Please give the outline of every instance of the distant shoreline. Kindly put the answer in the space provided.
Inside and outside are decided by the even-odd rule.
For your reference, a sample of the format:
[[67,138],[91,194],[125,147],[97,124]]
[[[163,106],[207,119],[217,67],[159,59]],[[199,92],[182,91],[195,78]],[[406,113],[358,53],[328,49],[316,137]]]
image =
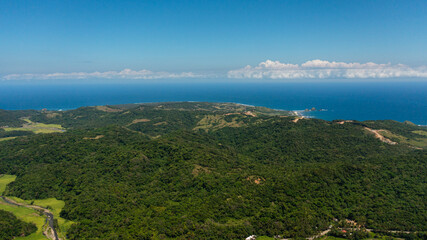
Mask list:
[[426,98],[427,84],[413,83],[390,83],[384,84],[350,83],[343,84],[327,83],[294,84],[290,83],[260,84],[232,84],[222,83],[212,84],[196,83],[191,85],[175,84],[157,84],[153,83],[136,85],[121,84],[101,85],[27,85],[4,86],[0,87],[0,108],[9,110],[26,109],[72,110],[82,106],[109,105],[132,103],[167,102],[229,102],[242,104],[250,106],[262,106],[272,109],[294,111],[314,108],[319,109],[327,109],[329,111],[301,112],[302,115],[326,120],[340,119],[347,120],[384,120],[391,119],[401,122],[408,120],[418,125],[427,125]]
[[[273,110],[290,112],[296,116],[304,118],[316,118],[331,121],[339,119],[342,120],[355,120],[357,119],[346,119],[338,117],[334,119],[325,119],[319,116],[314,116],[308,113],[315,112],[327,112],[327,109],[312,110],[311,111],[309,107],[304,110],[288,110],[277,108],[272,108],[264,106],[248,104],[237,102],[203,101],[161,101],[157,102],[148,102],[126,103],[123,104],[144,104],[167,103],[195,103],[199,102],[216,103],[229,103],[236,104],[249,107],[264,107],[269,108]],[[44,110],[53,111],[68,111],[77,109],[83,107],[106,106],[124,105],[122,104],[106,104],[102,105],[89,105],[81,106],[73,108],[49,108],[27,109],[0,109],[1,110],[19,111],[20,110],[33,110],[40,111]],[[427,127],[427,124],[414,124],[420,127]],[[370,120],[393,120],[395,119],[367,119]],[[366,120],[357,120],[359,121],[368,121]],[[404,120],[403,122],[408,120]]]

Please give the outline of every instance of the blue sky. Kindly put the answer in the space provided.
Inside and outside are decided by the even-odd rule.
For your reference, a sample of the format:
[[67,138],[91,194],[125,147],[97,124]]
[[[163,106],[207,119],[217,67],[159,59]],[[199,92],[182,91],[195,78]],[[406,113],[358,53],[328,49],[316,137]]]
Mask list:
[[[46,74],[79,72],[88,73],[114,71],[116,75],[81,74],[81,78],[92,77],[120,77],[135,76],[186,77],[213,76],[245,78],[304,77],[315,78],[325,76],[325,68],[335,71],[330,77],[353,76],[354,69],[367,68],[372,70],[355,76],[425,77],[427,61],[427,0],[395,1],[391,0],[377,1],[284,1],[253,1],[249,0],[215,1],[39,1],[10,1],[0,0],[0,77],[11,79],[32,78],[47,78]],[[318,59],[342,64],[322,64],[302,66],[306,62]],[[388,64],[390,65],[342,65],[346,63],[365,63]],[[293,67],[279,64],[298,64],[296,73]],[[313,68],[322,68],[323,73],[313,72]],[[136,72],[123,72],[123,69],[131,69]],[[269,60],[276,64],[264,64]],[[242,69],[249,64],[251,69]],[[151,73],[137,71],[146,70]]]

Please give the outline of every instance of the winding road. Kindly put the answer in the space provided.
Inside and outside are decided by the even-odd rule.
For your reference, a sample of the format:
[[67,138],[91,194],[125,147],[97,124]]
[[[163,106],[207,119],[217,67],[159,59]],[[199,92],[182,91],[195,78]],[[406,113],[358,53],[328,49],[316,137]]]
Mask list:
[[29,205],[18,203],[14,201],[3,196],[0,196],[5,202],[11,205],[15,205],[15,206],[31,208],[37,210],[41,210],[46,216],[46,224],[47,222],[52,231],[54,236],[53,240],[59,240],[59,238],[56,230],[54,224],[54,217],[52,213],[47,209],[42,207],[33,205]]

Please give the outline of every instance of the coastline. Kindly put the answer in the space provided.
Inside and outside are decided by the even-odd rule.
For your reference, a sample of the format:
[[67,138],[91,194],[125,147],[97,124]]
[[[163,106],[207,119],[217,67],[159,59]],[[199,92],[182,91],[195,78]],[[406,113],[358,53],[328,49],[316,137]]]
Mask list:
[[[290,112],[295,116],[307,118],[316,118],[331,121],[338,119],[343,120],[355,120],[359,121],[374,120],[393,120],[401,122],[408,120],[421,127],[427,127],[427,118],[420,118],[420,116],[411,115],[405,116],[405,114],[399,115],[399,117],[393,117],[389,116],[391,112],[387,112],[386,116],[381,113],[377,113],[371,109],[367,108],[363,111],[359,109],[354,110],[349,107],[344,109],[328,110],[330,109],[309,110],[312,105],[321,105],[321,103],[317,104],[312,104],[301,107],[299,105],[299,109],[308,108],[305,110],[291,110],[296,109],[291,106],[287,109],[278,106],[281,102],[266,102],[265,104],[261,101],[257,104],[242,103],[241,101],[222,101],[202,100],[198,101],[188,100],[182,100],[170,101],[166,100],[158,101],[154,98],[153,101],[128,101],[137,104],[144,104],[164,102],[198,102],[221,103],[232,103],[250,107],[264,107],[279,111],[286,111]],[[53,106],[43,105],[31,106],[29,101],[28,107],[25,107],[25,101],[20,104],[19,107],[5,107],[0,109],[7,110],[39,110],[46,109],[52,111],[63,111],[74,110],[83,107],[93,106],[116,105],[127,104],[127,102],[121,101],[110,101],[107,99],[102,99],[98,101],[85,101],[77,106],[70,106],[69,102],[55,101]],[[331,109],[334,109],[332,105]]]
[[400,83],[375,84],[371,83],[322,84],[312,83],[271,83],[267,84],[235,83],[222,83],[218,84],[196,83],[190,90],[187,85],[180,83],[163,84],[149,83],[133,84],[85,85],[81,84],[59,85],[1,85],[0,90],[0,109],[15,110],[33,109],[68,110],[74,109],[84,106],[112,105],[132,103],[197,101],[198,102],[230,102],[239,103],[250,106],[263,106],[271,109],[286,110],[300,110],[313,107],[318,109],[327,108],[328,112],[303,112],[303,116],[329,120],[339,119],[365,121],[363,120],[382,120],[391,119],[401,122],[408,120],[418,125],[427,125],[426,101],[427,83]]

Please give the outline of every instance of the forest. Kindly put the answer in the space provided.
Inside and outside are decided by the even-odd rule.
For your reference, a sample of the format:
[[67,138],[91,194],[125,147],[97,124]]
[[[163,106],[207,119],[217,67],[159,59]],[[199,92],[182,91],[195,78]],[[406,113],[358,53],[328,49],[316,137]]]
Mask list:
[[[18,127],[25,123],[22,119],[27,118],[36,123],[61,125],[67,131],[54,133],[40,133],[0,130],[0,149],[0,174],[17,175],[16,180],[8,185],[3,195],[29,199],[55,198],[66,202],[59,216],[74,222],[67,232],[67,239],[244,239],[251,235],[286,238],[304,238],[314,236],[334,225],[331,236],[355,239],[367,238],[363,233],[345,237],[336,230],[340,221],[355,221],[360,228],[408,239],[426,239],[427,219],[427,128],[394,121],[327,121],[296,116],[291,112],[227,103],[155,103],[89,107],[66,111],[0,111],[0,126]],[[12,237],[18,231],[32,232],[32,227],[23,224],[21,228],[8,230]],[[4,222],[14,223],[13,216],[8,215]]]

